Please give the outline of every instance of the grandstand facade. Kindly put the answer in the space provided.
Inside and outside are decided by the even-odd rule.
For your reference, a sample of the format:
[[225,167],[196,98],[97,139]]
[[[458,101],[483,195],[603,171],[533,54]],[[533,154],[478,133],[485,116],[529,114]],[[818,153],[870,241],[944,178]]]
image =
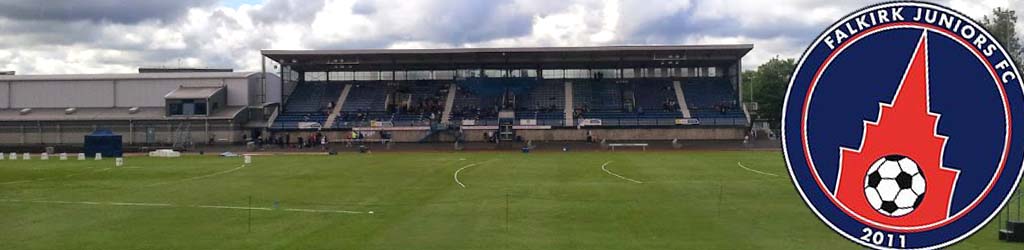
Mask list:
[[282,102],[269,129],[275,133],[299,133],[314,131],[329,134],[329,138],[344,139],[354,130],[374,135],[384,134],[396,141],[410,142],[437,139],[437,134],[452,134],[449,139],[472,141],[488,140],[487,134],[505,140],[585,140],[589,137],[616,140],[717,140],[742,139],[750,123],[749,116],[740,104],[742,57],[752,49],[752,45],[700,45],[696,46],[634,46],[588,47],[341,50],[263,50],[263,56],[280,64]]

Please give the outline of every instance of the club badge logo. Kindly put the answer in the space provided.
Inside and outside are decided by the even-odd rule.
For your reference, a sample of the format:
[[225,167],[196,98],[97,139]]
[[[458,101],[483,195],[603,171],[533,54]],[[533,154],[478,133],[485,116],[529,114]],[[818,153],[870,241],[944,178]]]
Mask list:
[[1024,100],[1019,71],[1004,50],[982,26],[960,13],[935,4],[914,2],[892,2],[867,7],[845,17],[822,33],[803,55],[792,77],[784,107],[783,144],[789,170],[796,188],[812,211],[834,231],[859,244],[876,249],[933,249],[950,245],[966,238],[990,221],[1005,204],[1020,182],[1024,157]]

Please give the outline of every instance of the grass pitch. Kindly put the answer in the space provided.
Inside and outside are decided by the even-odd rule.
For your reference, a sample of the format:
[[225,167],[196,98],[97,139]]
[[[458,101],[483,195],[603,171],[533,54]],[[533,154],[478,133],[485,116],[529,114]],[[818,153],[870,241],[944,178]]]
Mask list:
[[[257,156],[251,166],[242,167],[242,158],[192,157],[169,159],[127,157],[125,167],[113,168],[114,161],[0,160],[0,249],[863,249],[832,232],[807,209],[792,187],[780,152],[589,152],[524,154],[510,153],[381,153],[361,155],[347,153],[337,156]],[[995,222],[953,249],[1019,249],[1023,246],[997,241]]]

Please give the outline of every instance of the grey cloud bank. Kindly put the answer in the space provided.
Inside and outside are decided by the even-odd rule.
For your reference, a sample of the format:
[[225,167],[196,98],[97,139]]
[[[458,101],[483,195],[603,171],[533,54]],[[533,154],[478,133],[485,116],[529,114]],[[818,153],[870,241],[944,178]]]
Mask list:
[[[473,0],[267,0],[261,4],[226,7],[216,0],[140,1],[95,0],[83,1],[59,0],[47,1],[7,0],[0,3],[0,70],[16,70],[20,74],[133,72],[140,66],[226,67],[247,70],[260,69],[259,49],[421,48],[539,46],[592,46],[597,45],[754,43],[755,48],[743,63],[749,69],[775,56],[796,57],[823,28],[847,13],[871,3],[867,1],[782,0],[778,1],[692,1],[574,0],[570,1],[526,0],[477,1]],[[1024,0],[978,2],[952,0],[940,2],[978,19],[995,7],[1022,9]]]

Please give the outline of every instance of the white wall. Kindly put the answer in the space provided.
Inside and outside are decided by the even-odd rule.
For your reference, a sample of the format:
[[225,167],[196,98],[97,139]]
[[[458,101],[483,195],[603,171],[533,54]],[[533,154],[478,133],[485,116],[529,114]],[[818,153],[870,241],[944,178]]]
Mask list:
[[7,82],[0,82],[0,109],[5,108],[9,108],[9,99],[8,99],[10,91],[10,84]]
[[171,80],[128,80],[124,81],[118,81],[116,85],[116,103],[118,107],[164,107],[164,96],[177,88],[181,84],[177,81]]
[[260,74],[255,74],[248,77],[247,81],[247,85],[249,90],[248,97],[248,101],[249,99],[248,105],[253,106],[262,105],[260,95],[262,91]]
[[227,97],[229,106],[248,106],[249,104],[248,79],[242,78],[240,79],[227,79],[225,82],[227,86]]
[[[267,97],[266,102],[271,103],[282,103],[282,90],[281,86],[282,82],[281,78],[276,75],[271,73],[266,73],[266,92]],[[259,75],[254,75],[258,78]]]
[[223,86],[223,81],[220,79],[158,79],[156,80],[117,80],[116,85],[117,107],[164,107],[164,96],[181,86]]
[[58,108],[77,107],[81,108],[98,107],[114,107],[114,100],[111,96],[113,92],[113,81],[105,80],[107,81],[48,81],[26,82],[13,82],[11,85],[11,103],[12,108],[23,108],[27,107],[42,108]]
[[[181,86],[223,86],[227,88],[228,106],[237,106],[260,105],[258,98],[260,88],[258,75],[253,75],[256,77],[241,78],[181,79],[110,80],[70,81],[28,81],[0,82],[0,108],[59,108],[76,107],[80,108],[101,107],[164,107],[164,96]],[[272,85],[271,78],[280,79],[268,74],[268,91],[279,90],[279,85]],[[280,93],[273,92],[268,98],[275,98],[280,99]],[[12,98],[8,107],[8,92]],[[251,82],[252,78],[256,78],[256,82]]]

